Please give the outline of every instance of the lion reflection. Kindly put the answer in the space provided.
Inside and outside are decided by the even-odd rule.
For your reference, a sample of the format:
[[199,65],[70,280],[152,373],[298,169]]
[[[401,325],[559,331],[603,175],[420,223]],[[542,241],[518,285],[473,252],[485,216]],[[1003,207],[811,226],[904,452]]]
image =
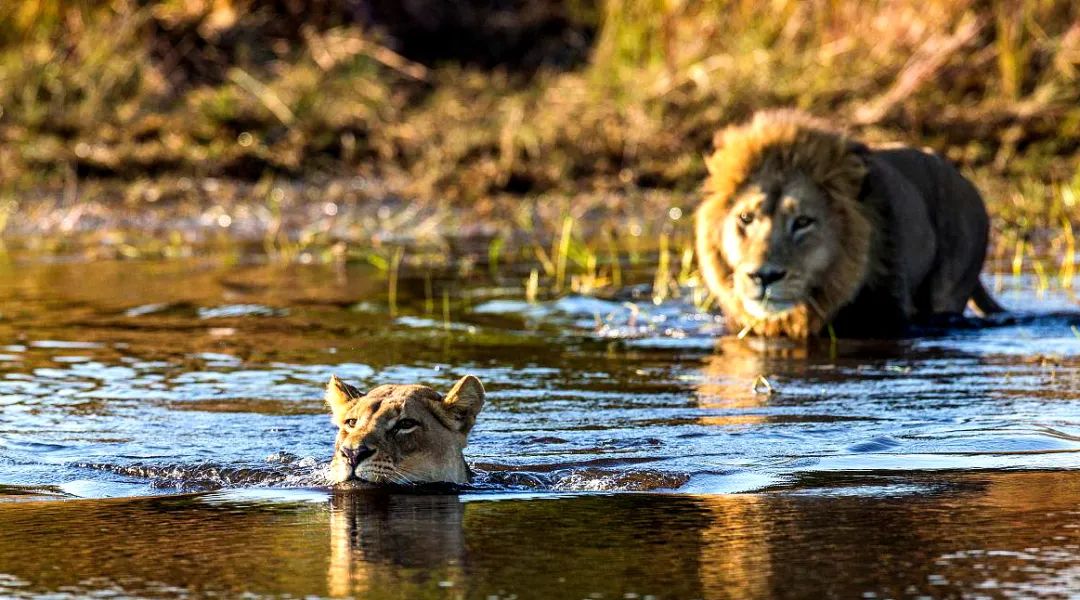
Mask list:
[[696,395],[699,407],[727,409],[755,408],[767,405],[772,377],[778,374],[787,376],[803,374],[811,351],[806,344],[797,344],[781,339],[747,338],[724,337],[717,341],[713,354],[705,359]]
[[340,489],[333,492],[330,509],[331,549],[328,576],[328,590],[332,596],[363,595],[389,583],[403,590],[413,584],[428,588],[432,582],[461,582],[466,543],[462,524],[464,508],[457,495],[396,494],[377,489]]
[[[711,497],[630,495],[612,497],[586,496],[558,500],[463,503],[457,495],[420,495],[392,494],[382,490],[335,490],[330,505],[331,548],[327,592],[333,597],[423,597],[442,587],[447,597],[486,597],[501,590],[530,591],[544,597],[584,597],[600,589],[612,593],[669,591],[674,597],[701,597],[706,590],[728,590],[736,597],[761,595],[770,569],[769,545],[762,543],[760,532],[746,523],[768,523],[761,497],[720,495]],[[544,568],[536,570],[521,568],[542,560]],[[650,527],[674,519],[678,527]]]

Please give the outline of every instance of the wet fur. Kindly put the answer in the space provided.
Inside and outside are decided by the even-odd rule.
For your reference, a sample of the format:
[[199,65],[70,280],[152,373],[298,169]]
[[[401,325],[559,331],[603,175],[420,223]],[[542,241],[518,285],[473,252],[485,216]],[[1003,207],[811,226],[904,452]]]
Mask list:
[[[706,161],[709,172],[703,202],[696,212],[696,243],[699,265],[730,326],[736,331],[746,329],[758,335],[802,338],[822,333],[831,323],[848,335],[871,335],[895,331],[909,321],[936,312],[960,312],[968,298],[988,299],[977,278],[985,252],[988,223],[979,193],[961,175],[937,157],[911,149],[877,151],[851,139],[825,122],[795,111],[758,112],[749,123],[726,128],[715,136],[716,151]],[[816,279],[807,283],[806,300],[788,311],[764,317],[749,312],[734,280],[741,264],[730,264],[727,255],[770,256],[775,247],[744,248],[754,240],[731,240],[730,214],[748,188],[764,182],[790,182],[799,178],[808,180],[826,200],[829,218],[821,225],[840,241],[831,265]],[[929,234],[938,240],[937,253],[930,257],[920,245]],[[940,283],[953,274],[960,283],[954,288]],[[989,313],[999,308],[991,301],[981,304]],[[964,238],[952,246],[949,237]]]
[[[332,420],[339,427],[331,468],[331,480],[336,484],[355,479],[380,484],[410,485],[424,483],[467,483],[471,474],[462,456],[468,436],[483,405],[485,393],[481,382],[473,376],[465,376],[444,397],[430,387],[419,385],[383,385],[365,393],[333,376],[327,386],[324,398],[332,413]],[[351,465],[343,450],[355,451],[362,448],[373,450],[373,455],[356,465]],[[394,426],[406,418],[420,424],[411,432],[395,432]]]

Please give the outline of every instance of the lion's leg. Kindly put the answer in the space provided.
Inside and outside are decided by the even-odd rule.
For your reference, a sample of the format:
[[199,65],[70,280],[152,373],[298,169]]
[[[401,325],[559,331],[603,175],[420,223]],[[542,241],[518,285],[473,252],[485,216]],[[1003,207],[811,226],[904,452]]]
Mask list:
[[[982,197],[972,183],[950,166],[943,164],[944,174],[939,198],[942,203],[937,211],[939,249],[935,268],[930,275],[931,289],[930,300],[933,313],[962,314],[980,284],[979,276],[986,256],[989,234],[989,219]],[[941,210],[948,206],[952,210]]]
[[946,243],[938,262],[926,278],[924,299],[926,303],[919,312],[927,312],[931,315],[957,315],[962,314],[978,285],[985,245],[985,241],[973,239],[963,239],[963,235],[953,238]]

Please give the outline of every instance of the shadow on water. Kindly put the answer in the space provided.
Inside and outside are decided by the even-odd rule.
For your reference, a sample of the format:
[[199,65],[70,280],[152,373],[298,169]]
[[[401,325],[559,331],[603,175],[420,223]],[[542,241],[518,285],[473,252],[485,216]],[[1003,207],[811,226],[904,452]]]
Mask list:
[[[1075,502],[1080,484],[1070,473],[924,475],[900,495],[793,493],[700,496],[652,494],[576,495],[495,500],[482,494],[448,495],[389,494],[382,491],[235,490],[202,495],[84,501],[12,503],[0,506],[0,527],[6,534],[0,550],[0,594],[26,598],[47,591],[77,595],[108,592],[165,597],[192,595],[320,595],[374,598],[464,598],[639,597],[678,598],[955,596],[975,589],[987,595],[1066,595],[1077,586],[1080,511]],[[41,569],[41,557],[47,557],[51,568]],[[874,487],[872,476],[858,485]]]

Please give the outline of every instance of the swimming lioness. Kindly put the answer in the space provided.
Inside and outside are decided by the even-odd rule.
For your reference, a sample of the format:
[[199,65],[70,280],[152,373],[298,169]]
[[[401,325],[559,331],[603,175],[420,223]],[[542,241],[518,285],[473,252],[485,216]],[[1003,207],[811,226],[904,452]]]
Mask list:
[[339,428],[329,477],[335,484],[352,480],[393,484],[446,483],[463,484],[469,482],[470,472],[462,454],[469,433],[484,403],[485,391],[478,378],[468,375],[459,380],[444,398],[432,388],[421,385],[380,385],[366,394],[332,376],[326,388],[325,399],[332,412],[332,420]]

